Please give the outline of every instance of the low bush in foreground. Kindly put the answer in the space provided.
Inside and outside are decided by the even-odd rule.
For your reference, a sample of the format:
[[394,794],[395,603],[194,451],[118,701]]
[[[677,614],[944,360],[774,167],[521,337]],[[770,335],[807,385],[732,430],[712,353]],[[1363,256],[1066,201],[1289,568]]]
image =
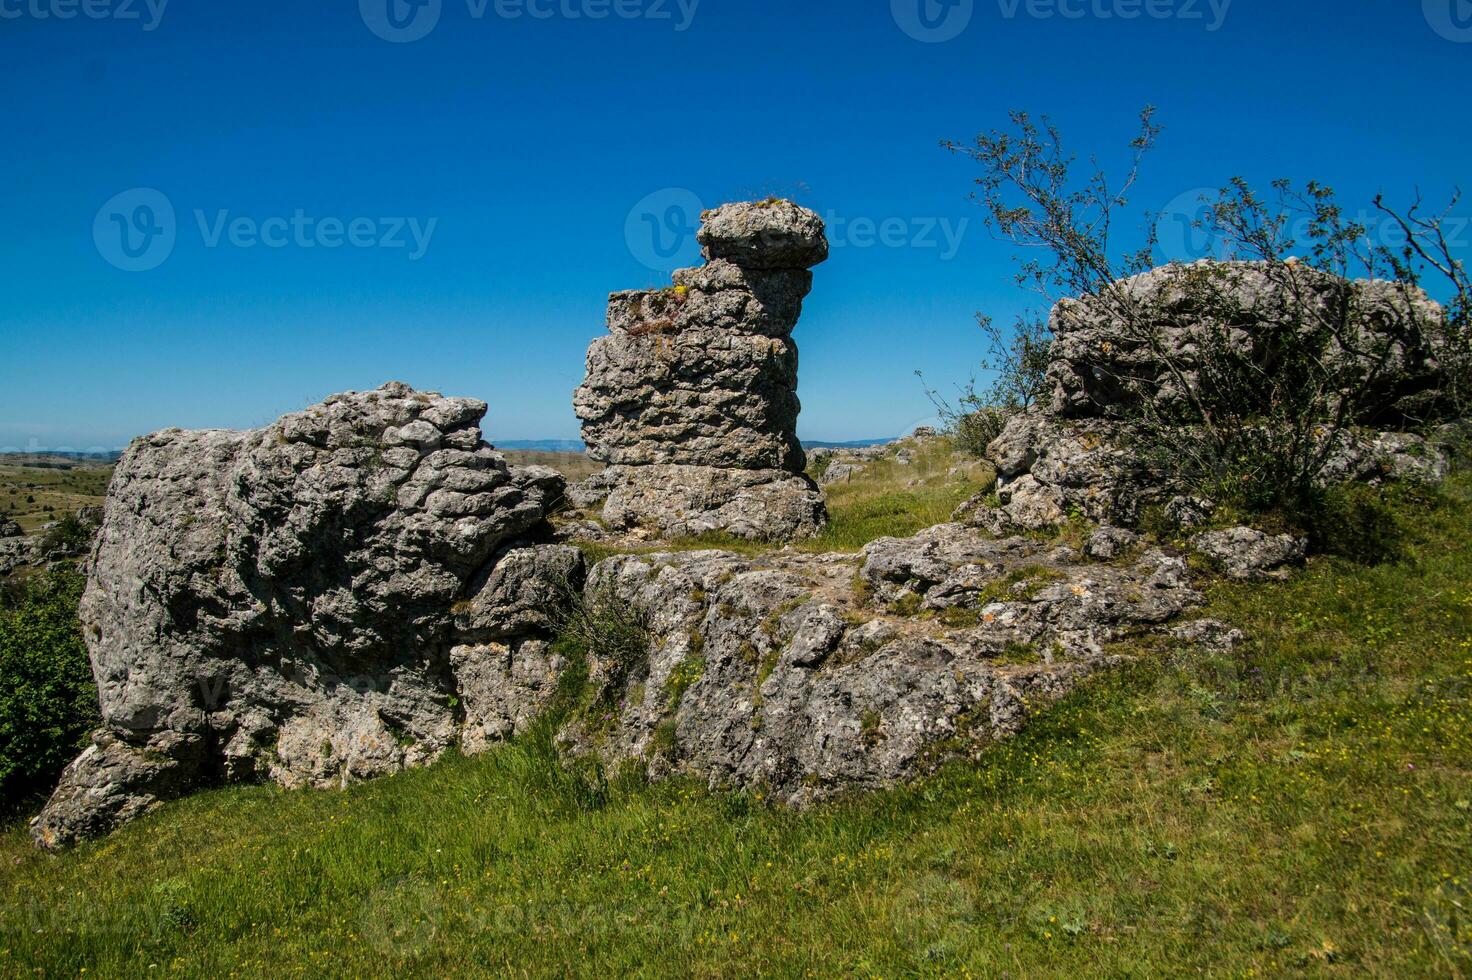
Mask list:
[[649,788],[560,767],[547,729],[495,751],[331,793],[254,787],[213,790],[170,805],[105,840],[57,857],[33,850],[19,822],[0,841],[0,974],[364,975],[393,971],[403,975],[1003,975],[1469,975],[1472,937],[1465,911],[1472,893],[1472,479],[1456,477],[1433,506],[1401,509],[1405,558],[1372,566],[1323,557],[1286,584],[1213,586],[1208,611],[1246,629],[1251,639],[1230,656],[1136,649],[1137,665],[1102,677],[1038,718],[1023,735],[911,787],[796,812],[674,781]]

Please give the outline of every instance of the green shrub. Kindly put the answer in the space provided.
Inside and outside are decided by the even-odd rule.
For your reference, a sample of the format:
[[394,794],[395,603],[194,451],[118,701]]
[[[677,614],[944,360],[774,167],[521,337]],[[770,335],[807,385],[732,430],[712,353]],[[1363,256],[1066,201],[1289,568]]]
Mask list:
[[565,607],[559,627],[559,642],[607,665],[609,684],[618,689],[647,663],[652,636],[647,612],[619,596],[611,584],[603,583],[582,591],[569,587],[564,589]]
[[44,536],[39,549],[41,554],[46,555],[58,552],[68,555],[78,555],[88,551],[97,529],[95,525],[83,521],[75,514],[69,513],[62,517]]
[[999,436],[1008,418],[1008,413],[998,408],[985,407],[958,415],[952,419],[949,426],[956,450],[976,459],[985,459],[987,446]]
[[11,801],[48,790],[99,721],[96,692],[76,616],[84,582],[83,576],[72,569],[57,569],[30,579],[0,599],[0,798]]

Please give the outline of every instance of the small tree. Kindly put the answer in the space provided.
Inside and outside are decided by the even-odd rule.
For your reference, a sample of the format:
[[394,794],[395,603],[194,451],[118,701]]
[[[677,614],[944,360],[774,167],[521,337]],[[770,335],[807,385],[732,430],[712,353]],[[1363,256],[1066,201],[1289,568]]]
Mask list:
[[[1012,333],[1006,336],[985,313],[977,313],[977,320],[988,345],[980,368],[993,374],[991,385],[979,390],[974,377],[961,387],[955,406],[927,384],[926,393],[952,436],[958,450],[978,458],[984,456],[988,444],[997,437],[1011,416],[1030,409],[1047,397],[1049,384],[1047,376],[1051,344],[1046,323],[1036,315],[1019,317]],[[924,383],[923,374],[916,372]]]
[[[1235,179],[1211,201],[1198,225],[1221,241],[1233,263],[1198,263],[1171,278],[1169,296],[1128,281],[1155,266],[1156,220],[1147,221],[1137,248],[1122,250],[1115,241],[1144,157],[1160,138],[1152,108],[1143,110],[1125,177],[1113,182],[1097,164],[1081,178],[1055,127],[1015,111],[1009,130],[981,134],[972,145],[943,144],[982,166],[974,196],[994,233],[1030,251],[1017,279],[1057,306],[1057,315],[1086,322],[1101,354],[1089,369],[1109,395],[1095,406],[1099,413],[1127,425],[1142,461],[1160,481],[1228,497],[1254,508],[1311,506],[1325,470],[1353,424],[1386,421],[1412,403],[1423,413],[1396,423],[1421,423],[1465,407],[1462,394],[1414,390],[1427,376],[1408,373],[1405,359],[1450,346],[1467,359],[1467,292],[1464,268],[1453,259],[1437,218],[1422,218],[1415,209],[1400,219],[1411,243],[1398,254],[1371,243],[1365,227],[1345,219],[1330,189],[1311,182],[1302,191],[1280,180],[1271,205]],[[1429,315],[1414,288],[1427,267],[1451,278],[1458,296],[1444,316]],[[1371,296],[1341,278],[1355,272],[1394,283]],[[1256,277],[1265,289],[1243,289],[1247,277]]]

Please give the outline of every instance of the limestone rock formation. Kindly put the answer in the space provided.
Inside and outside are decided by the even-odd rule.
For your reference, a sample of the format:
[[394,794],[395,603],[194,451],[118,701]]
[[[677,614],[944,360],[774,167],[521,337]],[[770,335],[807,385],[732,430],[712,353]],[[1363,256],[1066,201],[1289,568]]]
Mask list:
[[[1357,393],[1354,416],[1372,425],[1400,419],[1435,396],[1441,380],[1435,350],[1423,331],[1396,330],[1396,323],[1432,324],[1441,317],[1441,308],[1417,287],[1385,281],[1351,281],[1295,263],[1286,275],[1271,276],[1261,263],[1203,261],[1191,264],[1162,266],[1113,285],[1121,296],[1128,296],[1139,315],[1159,321],[1122,331],[1118,319],[1123,302],[1108,303],[1092,298],[1059,302],[1049,322],[1055,341],[1048,375],[1054,384],[1051,409],[1057,415],[1070,418],[1101,418],[1145,390],[1162,406],[1182,397],[1181,380],[1167,366],[1165,356],[1184,369],[1184,379],[1194,381],[1205,337],[1216,330],[1237,353],[1269,372],[1275,368],[1274,328],[1305,331],[1323,320],[1335,320],[1337,308],[1353,308],[1357,315],[1344,318],[1345,330],[1391,337],[1384,368],[1377,372],[1378,382]],[[1346,380],[1354,376],[1354,360],[1366,357],[1367,336],[1346,335],[1321,337],[1317,357],[1346,368]],[[1141,338],[1150,335],[1162,350],[1152,350]],[[1125,386],[1123,380],[1145,382]]]
[[[996,492],[980,495],[957,510],[956,519],[1003,534],[1055,526],[1075,514],[1099,523],[1133,527],[1148,507],[1159,506],[1184,530],[1206,519],[1199,506],[1153,476],[1132,445],[1130,415],[1142,391],[1163,411],[1182,398],[1182,382],[1194,381],[1205,337],[1224,338],[1236,356],[1268,373],[1275,371],[1273,331],[1302,328],[1297,310],[1351,306],[1357,313],[1345,321],[1364,333],[1378,331],[1376,345],[1343,333],[1325,338],[1314,356],[1340,370],[1356,400],[1347,416],[1360,427],[1340,440],[1323,473],[1325,480],[1438,479],[1446,474],[1454,433],[1428,438],[1404,432],[1374,432],[1376,426],[1399,424],[1440,397],[1441,373],[1430,331],[1399,329],[1408,323],[1430,324],[1442,315],[1440,307],[1415,288],[1391,283],[1346,280],[1294,265],[1297,289],[1286,288],[1253,263],[1203,263],[1166,266],[1114,284],[1120,296],[1130,297],[1143,316],[1160,318],[1148,328],[1123,329],[1118,321],[1122,306],[1094,299],[1061,301],[1051,313],[1051,399],[1011,418],[986,452],[1000,474]],[[1383,346],[1386,364],[1370,372],[1358,361]],[[1129,338],[1144,334],[1161,346],[1160,352]],[[1179,377],[1168,368],[1162,353],[1183,372]],[[1377,378],[1374,384],[1354,385],[1355,378]]]
[[782,539],[814,534],[826,520],[820,492],[802,473],[806,460],[796,436],[798,353],[791,336],[813,279],[809,267],[826,259],[828,247],[820,218],[786,200],[728,205],[705,214],[699,236],[708,263],[675,272],[673,288],[614,293],[609,300],[608,333],[589,346],[586,378],[573,399],[590,456],[610,465],[602,483],[610,489],[603,516],[615,529],[650,526],[666,536],[718,530],[749,538]]
[[973,753],[989,741],[1017,732],[1025,719],[1115,659],[1103,647],[1112,640],[1157,631],[1200,599],[1182,558],[1152,550],[1119,567],[1081,562],[1077,553],[1028,538],[1000,540],[955,524],[935,527],[909,538],[876,540],[860,555],[776,553],[757,560],[717,551],[618,556],[601,561],[590,574],[590,587],[646,613],[651,635],[648,658],[623,675],[594,665],[594,676],[619,677],[604,700],[619,707],[612,720],[600,714],[563,732],[568,744],[616,764],[632,759],[646,761],[653,776],[683,773],[719,787],[759,788],[786,802],[804,803],[852,789],[885,786],[913,777],[948,756]]
[[576,579],[582,558],[568,549],[509,548],[538,527],[563,488],[560,475],[542,468],[513,469],[480,438],[486,404],[388,384],[374,392],[342,394],[255,431],[164,431],[136,440],[117,465],[79,614],[100,696],[104,728],[66,771],[46,810],[32,823],[36,841],[54,847],[109,829],[188,786],[209,780],[270,778],[284,785],[338,785],[430,761],[470,730],[505,729],[527,714],[513,702],[535,702],[536,673],[553,597],[546,579]]

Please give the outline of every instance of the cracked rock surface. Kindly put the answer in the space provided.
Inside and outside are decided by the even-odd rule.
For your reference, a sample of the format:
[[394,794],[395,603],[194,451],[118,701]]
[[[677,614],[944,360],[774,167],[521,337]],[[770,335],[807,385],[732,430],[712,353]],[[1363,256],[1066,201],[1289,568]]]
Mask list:
[[577,751],[595,753],[609,763],[642,759],[654,776],[680,774],[698,777],[715,787],[760,788],[787,802],[803,804],[849,789],[891,785],[926,771],[933,763],[1017,732],[1028,715],[1071,690],[1088,675],[1115,662],[1105,643],[1157,631],[1199,600],[1183,558],[1152,550],[1114,564],[1086,563],[1074,551],[1024,538],[1000,540],[959,525],[940,525],[910,538],[876,540],[859,555],[778,553],[754,560],[718,550],[619,556],[601,561],[590,573],[590,594],[602,591],[646,613],[652,637],[648,659],[623,676],[596,662],[591,673],[611,686],[604,701],[618,708],[571,725],[562,736]]
[[[483,692],[496,676],[508,684],[531,668],[486,644],[520,645],[546,631],[545,588],[537,574],[564,576],[581,568],[581,556],[569,549],[502,548],[537,530],[564,481],[543,467],[512,468],[480,438],[484,402],[421,392],[393,382],[375,391],[343,393],[256,431],[163,431],[134,441],[115,470],[79,613],[99,692],[104,728],[69,768],[31,831],[39,843],[54,847],[104,831],[200,781],[268,778],[285,785],[337,785],[429,762],[476,724],[481,705],[496,715],[492,728],[523,715]],[[473,679],[469,708],[457,707],[458,673]]]

